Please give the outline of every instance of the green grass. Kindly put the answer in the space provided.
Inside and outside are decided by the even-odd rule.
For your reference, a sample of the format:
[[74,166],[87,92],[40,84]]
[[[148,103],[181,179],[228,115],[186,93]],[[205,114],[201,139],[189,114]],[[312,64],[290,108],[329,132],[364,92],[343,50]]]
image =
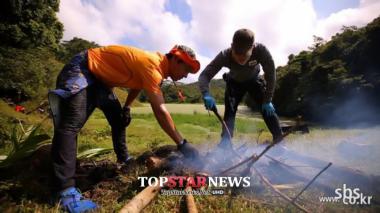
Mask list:
[[[169,112],[170,112],[174,114],[207,114],[209,113],[202,104],[180,104],[166,103],[165,105]],[[143,103],[138,107],[134,107],[132,108],[132,112],[138,114],[147,114],[152,113],[152,110],[149,103]],[[224,114],[224,105],[217,105],[220,114]],[[214,114],[211,112],[210,110],[210,114]]]
[[[363,141],[373,144],[378,143],[380,128],[364,129],[329,129],[313,128],[309,135],[292,134],[287,139],[287,146],[305,155],[312,155],[317,153],[328,160],[335,155],[333,151],[343,141],[363,137]],[[210,116],[201,104],[168,104],[167,108],[172,114],[173,119],[179,132],[192,143],[203,148],[205,144],[209,147],[215,146],[220,140],[221,125],[211,111]],[[174,143],[163,131],[153,115],[149,105],[143,104],[139,107],[133,107],[132,112],[133,119],[131,124],[127,129],[127,144],[131,154],[136,156],[147,150],[161,145]],[[275,197],[271,194],[266,204],[250,200],[245,196],[240,195],[233,199],[233,206],[229,208],[230,196],[195,196],[199,212],[292,212],[297,211],[292,207],[286,207],[286,203],[281,198]],[[80,133],[78,139],[78,152],[94,148],[112,148],[111,129],[101,111],[96,109]],[[120,185],[95,186],[96,189],[103,190],[102,196],[94,200],[101,204],[103,208],[98,212],[110,212],[121,208],[137,192],[127,188],[132,176],[123,174],[120,178]],[[234,142],[246,142],[255,143],[258,130],[265,129],[259,141],[272,138],[262,120],[258,116],[245,113],[239,113],[236,122],[236,129]],[[32,194],[23,194],[21,198],[16,202],[1,201],[0,211],[4,210],[20,212],[58,212],[57,207],[36,201]],[[12,127],[12,123],[16,118],[24,121],[27,125],[42,122],[43,116],[36,114],[26,115],[16,112],[0,100],[0,124],[5,130]],[[181,203],[181,197],[175,196],[158,196],[144,212],[164,212],[177,211]],[[368,150],[372,153],[361,160],[353,157],[339,158],[334,159],[334,163],[345,165],[360,162],[361,166],[368,164],[369,159],[375,170],[380,171],[377,163],[373,163],[378,161],[379,146],[374,150]],[[19,190],[24,188],[17,188],[18,180],[11,182],[0,182],[0,195],[12,186]],[[51,121],[47,119],[43,126],[46,132],[52,136],[53,131]],[[0,146],[0,155],[9,153],[9,146],[6,142]],[[115,156],[112,152],[96,159],[104,159],[115,160]],[[318,210],[337,210],[335,205],[327,205]],[[118,200],[123,194],[129,194],[127,199]],[[218,106],[219,111],[223,114],[223,106]],[[304,194],[311,194],[309,190]]]
[[[148,112],[143,113],[132,113],[133,120],[127,130],[127,144],[129,149],[132,154],[137,154],[150,149],[155,146],[174,143],[164,132],[160,127],[153,114]],[[183,114],[174,113],[172,116],[178,130],[188,140],[195,144],[209,143],[214,144],[218,141],[220,137],[221,125],[215,116],[206,114],[193,114],[189,113]],[[111,134],[111,130],[101,111],[96,110],[82,130],[79,139],[79,150],[83,150],[91,148],[95,148],[99,147],[108,148],[112,147]],[[236,123],[236,132],[237,136],[245,135],[255,141],[257,129],[266,129],[265,125],[262,121],[252,118],[242,118],[238,117]]]
[[28,126],[37,124],[41,124],[41,129],[50,134],[52,134],[52,122],[48,119],[46,119],[46,115],[42,114],[35,113],[28,115],[15,111],[13,107],[10,106],[2,100],[0,100],[0,155],[6,155],[12,149],[10,135],[14,127],[19,125],[20,121],[27,129]]

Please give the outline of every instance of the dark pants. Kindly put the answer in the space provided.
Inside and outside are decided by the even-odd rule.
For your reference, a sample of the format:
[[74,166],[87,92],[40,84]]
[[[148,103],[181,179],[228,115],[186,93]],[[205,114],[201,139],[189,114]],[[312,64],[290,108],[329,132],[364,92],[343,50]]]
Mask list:
[[99,83],[94,83],[76,94],[66,99],[61,100],[60,108],[61,118],[55,127],[54,135],[52,143],[52,153],[54,173],[57,190],[62,190],[75,185],[74,174],[75,176],[77,146],[77,139],[78,133],[94,110],[97,107],[101,109],[105,115],[112,129],[112,138],[114,150],[117,156],[118,160],[124,160],[127,158],[126,135],[125,127],[123,124],[121,116],[122,110],[120,103],[111,90]]
[[[225,99],[225,107],[224,120],[232,136],[234,131],[236,113],[239,104],[242,100],[247,91],[250,96],[261,109],[261,105],[263,104],[263,100],[265,91],[265,84],[263,80],[258,78],[254,78],[250,80],[243,82],[237,82],[230,78],[227,73],[223,77],[226,82]],[[281,130],[278,116],[275,114],[272,116],[267,116],[260,110],[264,120],[274,139],[282,136],[282,132]],[[228,142],[229,138],[228,134],[223,127],[222,136],[222,142]]]

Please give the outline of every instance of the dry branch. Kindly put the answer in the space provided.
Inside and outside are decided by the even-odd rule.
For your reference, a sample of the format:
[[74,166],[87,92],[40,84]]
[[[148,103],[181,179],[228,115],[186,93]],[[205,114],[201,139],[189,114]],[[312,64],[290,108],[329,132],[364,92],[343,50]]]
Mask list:
[[251,161],[250,166],[247,167],[249,167],[251,166],[262,156],[271,148],[275,145],[275,143],[271,143],[273,144],[269,144],[259,155],[256,155],[256,153],[242,161],[235,165],[218,173],[218,175],[226,174],[228,172],[234,169],[239,167],[244,164]]
[[270,144],[258,155],[255,153],[251,156],[237,164],[229,168],[218,173],[218,175],[221,175],[226,173],[246,163],[251,161],[250,165],[248,165],[249,168],[257,161],[268,151],[274,146],[279,143],[293,131],[296,127],[295,125],[294,127],[289,130],[289,131],[284,133],[282,136],[281,140],[279,139],[276,141],[274,141]]
[[284,194],[273,186],[269,181],[269,180],[265,178],[262,174],[258,172],[256,168],[253,167],[253,168],[255,172],[267,186],[268,186],[275,192],[283,198],[289,202],[300,210],[307,213],[307,212],[311,212],[309,211],[297,203],[296,202],[292,202],[292,199],[288,197],[288,196]]
[[297,187],[300,183],[296,183],[298,184],[273,184],[273,187],[279,190],[286,189],[293,189]]
[[299,196],[315,181],[319,175],[320,175],[332,165],[332,164],[330,161],[329,164],[318,173],[304,188],[292,199],[292,203],[294,203]]
[[286,167],[286,168],[293,169],[295,169],[293,167],[283,162],[272,157],[268,155],[265,155],[265,157],[269,158],[271,160],[276,163],[280,164]]

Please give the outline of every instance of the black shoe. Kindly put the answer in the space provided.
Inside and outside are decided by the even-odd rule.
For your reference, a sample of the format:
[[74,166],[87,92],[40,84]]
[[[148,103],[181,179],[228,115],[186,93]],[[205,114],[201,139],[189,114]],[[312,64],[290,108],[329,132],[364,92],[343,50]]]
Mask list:
[[134,158],[130,156],[127,157],[127,158],[123,160],[119,159],[117,160],[116,164],[118,169],[124,168],[128,168],[133,166],[134,165],[136,161],[135,158]]
[[117,163],[122,164],[128,164],[134,161],[135,160],[134,157],[129,156],[125,159],[119,159],[118,158]]
[[273,139],[273,143],[276,144],[281,142],[282,140],[283,142],[284,137],[281,135],[277,136],[274,136]]

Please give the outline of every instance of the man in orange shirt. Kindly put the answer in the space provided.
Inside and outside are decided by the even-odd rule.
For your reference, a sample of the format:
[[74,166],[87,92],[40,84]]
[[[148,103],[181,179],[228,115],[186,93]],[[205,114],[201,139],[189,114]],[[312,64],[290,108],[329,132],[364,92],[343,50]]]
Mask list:
[[[54,117],[54,135],[52,145],[52,153],[55,181],[61,205],[64,209],[70,212],[81,212],[96,208],[96,203],[84,199],[75,187],[76,143],[78,133],[96,107],[102,110],[111,126],[113,146],[119,163],[126,163],[130,160],[125,141],[125,129],[131,121],[130,106],[141,90],[145,91],[148,97],[155,116],[161,127],[177,145],[179,151],[183,153],[186,158],[198,158],[198,152],[191,144],[186,141],[177,130],[171,117],[164,104],[164,99],[160,87],[163,79],[170,77],[174,81],[184,78],[190,73],[195,74],[200,68],[200,64],[191,48],[183,45],[176,45],[166,56],[159,53],[148,52],[137,48],[126,46],[109,46],[91,49],[82,52],[77,55],[66,65],[58,76],[56,90],[49,92],[49,99]],[[131,89],[123,108],[112,91],[112,87],[123,87]],[[59,100],[59,107],[54,106],[56,102],[55,100]],[[60,112],[54,112],[55,107]]]

